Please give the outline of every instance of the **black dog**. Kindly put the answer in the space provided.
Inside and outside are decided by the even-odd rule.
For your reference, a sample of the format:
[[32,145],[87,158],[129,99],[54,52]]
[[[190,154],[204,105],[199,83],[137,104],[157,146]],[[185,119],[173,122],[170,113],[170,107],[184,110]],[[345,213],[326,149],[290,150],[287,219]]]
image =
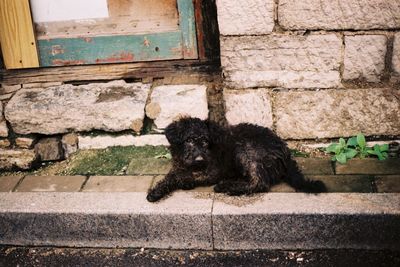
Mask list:
[[325,185],[320,181],[314,181],[306,180],[293,159],[285,142],[269,129],[251,124],[240,124],[236,126],[222,127],[210,121],[193,118],[184,118],[169,125],[165,132],[167,138],[170,143],[170,149],[173,160],[173,167],[163,180],[150,190],[146,199],[151,202],[157,201],[177,189],[189,190],[199,186],[207,186],[216,184],[213,191],[226,193],[230,195],[238,195],[269,191],[271,186],[283,180],[299,191],[314,193],[326,191]]

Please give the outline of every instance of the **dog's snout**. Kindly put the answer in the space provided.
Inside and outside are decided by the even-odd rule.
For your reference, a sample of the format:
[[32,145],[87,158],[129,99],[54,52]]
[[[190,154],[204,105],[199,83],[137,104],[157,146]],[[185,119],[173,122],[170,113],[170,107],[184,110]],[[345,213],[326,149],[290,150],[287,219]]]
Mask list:
[[202,161],[205,159],[200,155],[198,155],[195,159],[195,161]]

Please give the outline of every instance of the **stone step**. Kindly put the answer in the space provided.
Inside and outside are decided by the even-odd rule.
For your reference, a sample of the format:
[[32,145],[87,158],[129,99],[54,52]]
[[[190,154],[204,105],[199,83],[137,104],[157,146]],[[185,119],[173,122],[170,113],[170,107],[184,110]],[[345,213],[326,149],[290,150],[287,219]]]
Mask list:
[[29,246],[86,247],[114,248],[119,247],[140,248],[222,250],[277,249],[381,249],[400,250],[400,195],[396,193],[389,194],[335,193],[326,194],[280,193],[258,194],[251,197],[231,197],[210,192],[176,192],[168,198],[157,203],[146,202],[146,192],[48,192],[30,193],[0,193],[0,245]]

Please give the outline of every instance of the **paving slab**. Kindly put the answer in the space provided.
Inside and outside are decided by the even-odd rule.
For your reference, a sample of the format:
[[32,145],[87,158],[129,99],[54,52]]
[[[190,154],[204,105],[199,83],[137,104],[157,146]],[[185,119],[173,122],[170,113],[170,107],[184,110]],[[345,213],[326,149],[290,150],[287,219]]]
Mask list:
[[90,176],[82,191],[85,192],[147,192],[151,185],[154,177],[152,176]]
[[135,159],[132,159],[127,169],[126,174],[131,175],[150,175],[167,174],[171,168],[172,167],[171,160],[166,159],[144,158],[139,158]]
[[295,159],[303,173],[303,174],[316,175],[333,175],[334,173],[331,160],[327,158],[304,158],[296,157]]
[[0,192],[11,192],[23,176],[0,176]]
[[295,194],[275,193],[273,194],[259,194],[252,197],[242,198],[234,198],[216,194],[213,210],[213,227],[214,247],[218,250],[234,249],[239,250],[272,249],[346,249],[350,248],[357,249],[391,249],[400,250],[400,199],[397,194],[364,194],[358,193],[305,194],[299,193]]
[[389,175],[387,176],[377,176],[375,179],[375,183],[377,188],[377,192],[382,193],[400,193],[400,175]]
[[336,163],[335,167],[336,171],[336,174],[363,174],[372,175],[374,174],[383,175],[400,174],[400,158],[391,158],[381,161],[377,159],[371,158],[367,158],[365,159],[353,159],[349,160],[346,164],[342,164]]
[[27,246],[95,247],[135,247],[177,249],[212,249],[211,217],[212,197],[206,197],[201,193],[174,193],[173,197],[168,198],[158,203],[149,203],[146,199],[146,193],[125,193],[88,193],[0,193],[0,244]]
[[314,180],[321,180],[326,185],[328,192],[351,192],[370,193],[374,192],[373,183],[373,177],[365,175],[311,175],[307,178]]
[[86,179],[86,176],[26,176],[21,183],[15,190],[17,192],[78,192],[81,188]]

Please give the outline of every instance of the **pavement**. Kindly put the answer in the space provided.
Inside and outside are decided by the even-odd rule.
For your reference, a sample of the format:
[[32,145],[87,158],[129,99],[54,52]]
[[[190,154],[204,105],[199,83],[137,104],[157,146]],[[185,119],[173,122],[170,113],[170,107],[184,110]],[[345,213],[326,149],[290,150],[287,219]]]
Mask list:
[[385,169],[377,160],[366,165],[376,167],[366,172],[362,165],[355,163],[342,169],[334,168],[325,160],[313,159],[298,163],[308,178],[324,180],[330,192],[318,195],[298,193],[284,183],[272,188],[271,192],[242,197],[233,197],[214,193],[210,186],[187,191],[178,191],[160,202],[150,203],[145,199],[147,190],[163,177],[168,170],[167,162],[155,164],[145,170],[135,163],[130,164],[127,175],[117,176],[34,176],[30,175],[12,176],[0,176],[0,245],[8,248],[55,247],[66,249],[81,248],[107,249],[126,248],[142,248],[160,251],[175,250],[208,251],[214,253],[226,251],[269,251],[282,250],[305,251],[337,251],[344,250],[393,252],[395,256],[400,250],[400,166],[395,162]]

